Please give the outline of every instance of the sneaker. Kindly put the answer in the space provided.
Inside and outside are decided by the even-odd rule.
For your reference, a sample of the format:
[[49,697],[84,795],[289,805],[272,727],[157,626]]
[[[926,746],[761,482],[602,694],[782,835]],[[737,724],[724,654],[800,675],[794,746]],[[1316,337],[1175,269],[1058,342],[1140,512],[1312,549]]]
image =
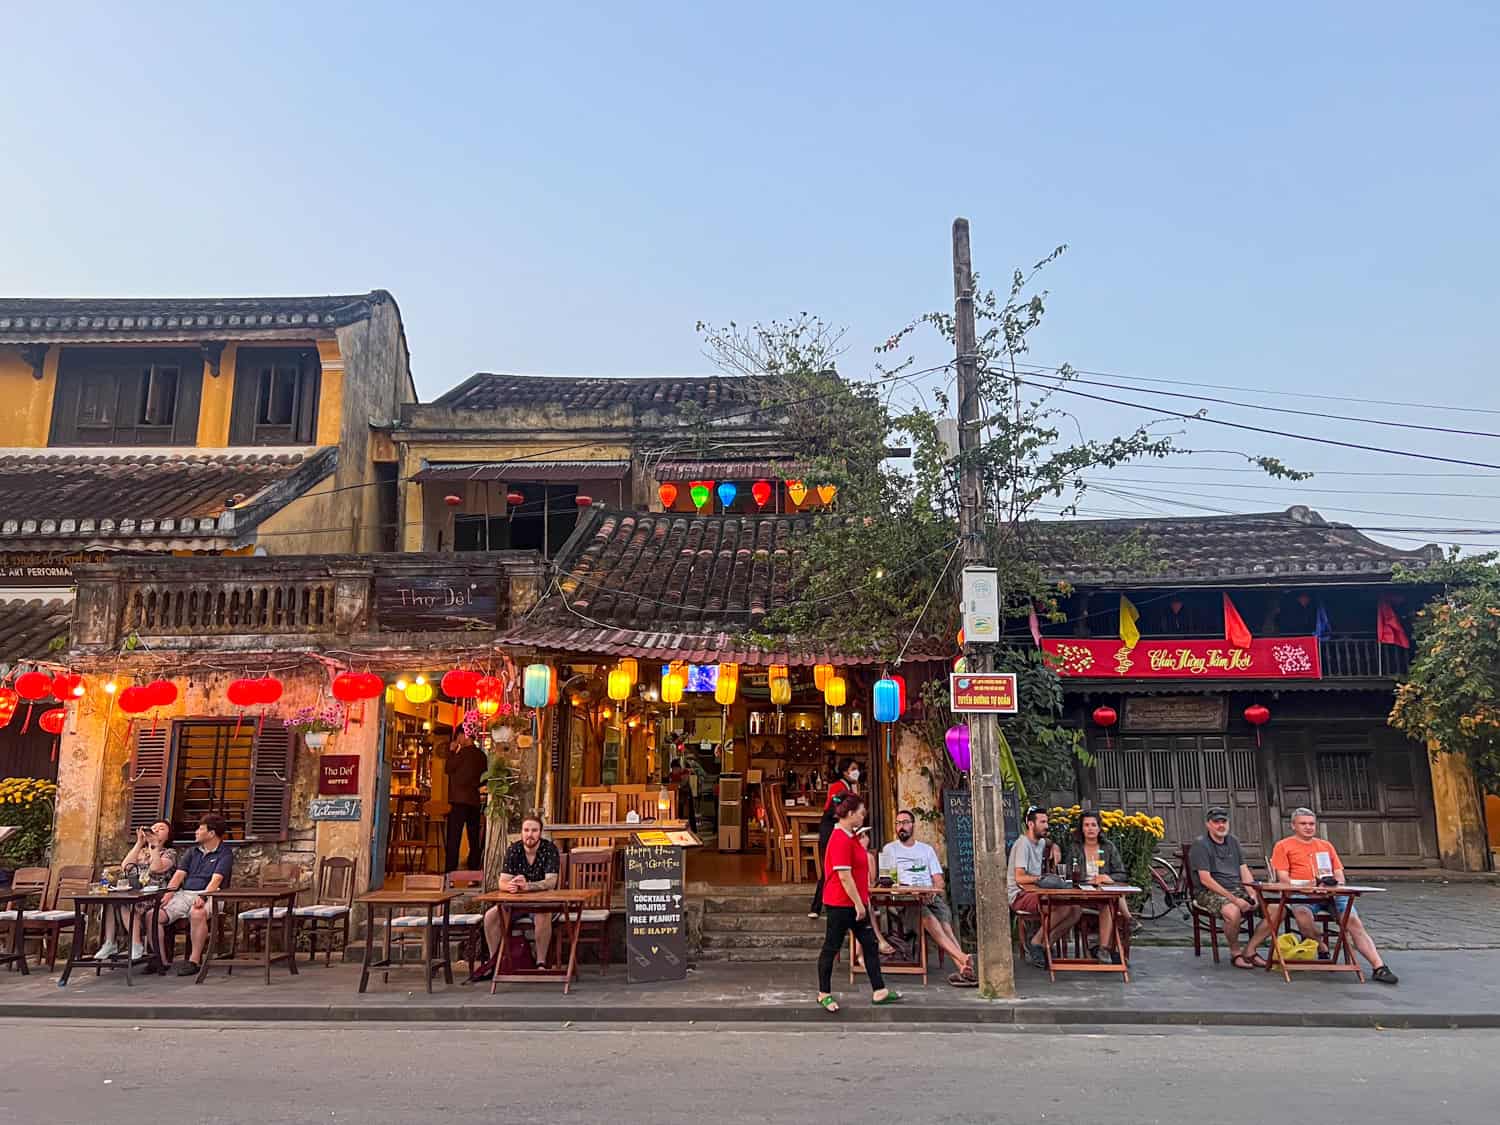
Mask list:
[[1044,970],[1048,968],[1045,951],[1039,946],[1033,943],[1028,943],[1025,953],[1026,960],[1036,968]]
[[1118,964],[1117,955],[1112,949],[1101,948],[1096,951],[1095,957],[1098,962],[1102,964],[1109,965]]
[[105,961],[115,956],[118,952],[118,944],[114,941],[110,941],[103,944],[93,956],[93,959],[100,961]]
[[131,951],[131,958],[133,962],[142,960],[146,955],[146,949],[143,943],[138,942],[132,944]]
[[179,977],[185,977],[195,975],[200,971],[200,966],[196,963],[189,961],[178,966],[176,972]]

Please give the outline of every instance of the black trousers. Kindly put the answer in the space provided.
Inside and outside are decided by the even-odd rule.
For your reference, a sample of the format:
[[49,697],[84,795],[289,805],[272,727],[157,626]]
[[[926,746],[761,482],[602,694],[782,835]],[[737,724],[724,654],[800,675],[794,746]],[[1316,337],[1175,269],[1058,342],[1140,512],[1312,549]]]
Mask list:
[[[818,844],[818,855],[825,858],[829,842],[837,823],[831,811],[825,812],[819,823]],[[809,908],[809,913],[820,914],[824,910],[822,895],[826,873],[820,875],[817,881]],[[824,866],[820,860],[820,869]]]
[[826,995],[831,992],[832,968],[844,944],[846,936],[852,931],[862,950],[864,964],[873,990],[878,991],[886,987],[880,965],[879,939],[867,911],[864,919],[857,919],[854,907],[826,906],[827,917],[825,940],[818,961],[819,992]]
[[[477,805],[452,804],[446,818],[446,871],[465,869],[477,869],[483,866],[483,834],[482,807]],[[459,868],[460,843],[466,829],[468,834],[468,862],[466,868]]]

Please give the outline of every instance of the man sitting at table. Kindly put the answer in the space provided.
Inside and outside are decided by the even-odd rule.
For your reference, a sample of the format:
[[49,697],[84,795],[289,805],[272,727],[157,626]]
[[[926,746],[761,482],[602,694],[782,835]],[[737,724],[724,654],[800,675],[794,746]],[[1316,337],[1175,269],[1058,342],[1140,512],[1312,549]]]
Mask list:
[[1251,887],[1254,882],[1253,873],[1244,860],[1239,840],[1229,832],[1228,811],[1220,806],[1208,809],[1205,825],[1206,833],[1193,843],[1189,852],[1189,869],[1196,888],[1193,901],[1196,906],[1221,918],[1233,966],[1243,969],[1266,968],[1266,961],[1257,954],[1260,946],[1271,934],[1272,924],[1263,917],[1251,937],[1248,950],[1240,950],[1240,936],[1243,920],[1257,909],[1258,899]]
[[206,895],[228,886],[233,868],[233,853],[224,840],[228,827],[221,816],[210,813],[202,816],[195,830],[195,846],[184,851],[179,858],[177,868],[168,884],[159,911],[158,953],[161,961],[161,972],[167,973],[169,951],[168,928],[185,917],[190,920],[190,959],[177,968],[179,977],[198,974],[208,937],[209,921]]
[[[1312,884],[1329,877],[1342,886],[1346,881],[1341,860],[1332,844],[1318,837],[1316,817],[1310,808],[1300,807],[1293,811],[1291,820],[1293,835],[1278,842],[1272,852],[1270,863],[1278,881],[1284,883],[1296,881]],[[1342,920],[1350,896],[1338,895],[1315,902],[1291,902],[1293,916],[1301,933],[1319,944],[1320,958],[1328,954],[1316,916],[1331,913],[1334,920]],[[1371,964],[1373,980],[1394,986],[1399,980],[1386,964],[1355,910],[1351,908],[1345,926],[1345,938]]]
[[[1026,810],[1022,832],[1011,849],[1008,866],[1008,897],[1011,911],[1041,916],[1041,907],[1037,885],[1049,861],[1055,866],[1060,859],[1060,848],[1047,840],[1048,816],[1046,810],[1033,806]],[[1082,916],[1082,907],[1070,905],[1051,911],[1050,936],[1053,941],[1061,940]],[[1041,941],[1041,929],[1039,925],[1025,947],[1025,956],[1032,966],[1047,970],[1047,955]]]
[[[543,824],[539,816],[532,814],[523,819],[520,840],[510,845],[503,858],[498,890],[523,895],[529,892],[552,890],[558,886],[560,869],[560,855],[554,843],[542,838]],[[484,931],[492,956],[497,966],[504,949],[507,936],[501,932],[502,923],[500,907],[495,906],[486,911],[483,921]],[[549,912],[532,915],[537,967],[545,967],[551,940],[553,914]],[[521,921],[525,915],[512,915],[512,922]]]
[[944,953],[952,957],[958,970],[949,982],[958,985],[978,983],[971,956],[963,951],[952,926],[952,914],[945,892],[944,873],[935,850],[929,844],[914,840],[915,818],[911,810],[901,809],[896,814],[895,824],[897,839],[888,843],[880,853],[879,868],[885,870],[895,869],[897,886],[933,887],[938,893],[920,907],[922,929]]

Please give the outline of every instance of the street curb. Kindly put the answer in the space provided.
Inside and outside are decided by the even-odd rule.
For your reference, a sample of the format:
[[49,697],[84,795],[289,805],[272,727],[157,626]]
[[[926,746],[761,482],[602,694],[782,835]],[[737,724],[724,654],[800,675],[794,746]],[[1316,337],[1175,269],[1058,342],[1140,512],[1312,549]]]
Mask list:
[[496,1004],[425,1006],[408,1002],[364,1005],[173,1005],[49,1002],[0,1004],[0,1019],[43,1019],[136,1021],[159,1020],[223,1022],[575,1023],[681,1024],[692,1023],[771,1023],[818,1026],[921,1024],[1004,1026],[1123,1026],[1413,1030],[1500,1028],[1500,1012],[1417,1013],[1188,1010],[1162,1011],[1034,1006],[997,1002],[959,1008],[904,1004],[890,1009],[849,1005],[833,1017],[812,1006],[706,1008],[681,1005],[626,1005],[562,1007],[554,1005]]

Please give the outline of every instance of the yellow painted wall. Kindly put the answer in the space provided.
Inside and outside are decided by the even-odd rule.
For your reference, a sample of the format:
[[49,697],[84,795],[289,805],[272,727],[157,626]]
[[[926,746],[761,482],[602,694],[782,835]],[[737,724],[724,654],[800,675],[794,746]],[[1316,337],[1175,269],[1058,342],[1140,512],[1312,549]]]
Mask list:
[[219,376],[213,376],[206,361],[203,368],[202,391],[197,440],[196,445],[201,448],[219,448],[228,446],[234,385],[234,375],[238,344],[228,343],[222,351]]
[[49,349],[44,366],[44,377],[40,380],[34,378],[31,367],[22,359],[19,349],[12,347],[0,347],[0,432],[0,448],[34,448],[47,446],[60,349],[55,346]]
[[344,362],[336,339],[318,341],[318,348],[322,369],[318,416],[315,437],[316,445],[339,445],[344,393]]
[[336,476],[330,476],[296,499],[287,504],[256,528],[254,541],[272,555],[332,553],[356,553],[375,549],[366,542],[360,519],[359,490],[335,492]]

